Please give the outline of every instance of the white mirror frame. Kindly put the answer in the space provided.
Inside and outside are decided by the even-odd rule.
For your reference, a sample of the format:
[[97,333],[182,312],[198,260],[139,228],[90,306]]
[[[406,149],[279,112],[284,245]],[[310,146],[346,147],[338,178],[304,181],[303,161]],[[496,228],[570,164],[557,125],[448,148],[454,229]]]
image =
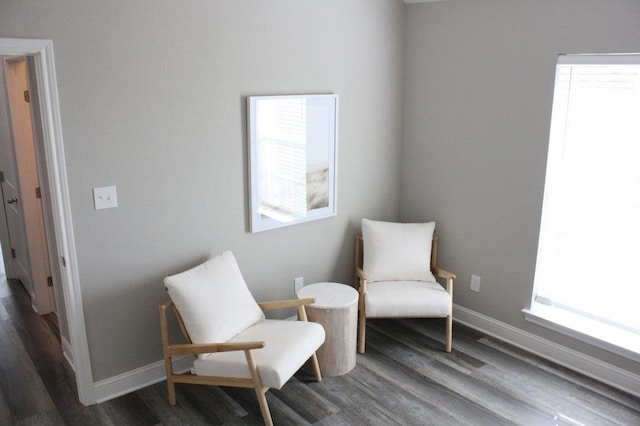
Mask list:
[[251,232],[255,233],[324,218],[336,215],[338,115],[338,95],[331,94],[313,95],[251,96],[247,98],[248,118],[250,204]]

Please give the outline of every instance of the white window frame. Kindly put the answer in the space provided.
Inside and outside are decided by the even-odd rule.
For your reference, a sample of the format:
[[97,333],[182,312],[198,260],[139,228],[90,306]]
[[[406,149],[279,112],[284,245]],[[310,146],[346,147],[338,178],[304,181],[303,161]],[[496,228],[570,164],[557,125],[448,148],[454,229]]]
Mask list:
[[[546,179],[545,198],[543,204],[542,219],[538,252],[538,261],[536,267],[536,279],[532,293],[530,308],[523,310],[526,320],[614,353],[636,361],[640,361],[640,335],[630,331],[626,331],[593,318],[589,318],[560,306],[554,306],[554,303],[537,295],[537,289],[541,274],[540,265],[540,260],[545,249],[542,239],[545,222],[550,218],[545,216],[545,207],[548,202],[548,188],[553,167],[550,163],[553,157],[552,150],[556,148],[553,139],[556,126],[564,127],[565,113],[559,111],[559,107],[566,103],[559,97],[567,96],[558,89],[561,66],[574,65],[640,64],[640,54],[608,54],[603,55],[559,55],[554,90],[553,108]],[[594,274],[599,274],[603,282],[614,282],[619,281],[620,277],[613,275],[608,275],[614,272],[605,265],[592,265],[594,269]]]

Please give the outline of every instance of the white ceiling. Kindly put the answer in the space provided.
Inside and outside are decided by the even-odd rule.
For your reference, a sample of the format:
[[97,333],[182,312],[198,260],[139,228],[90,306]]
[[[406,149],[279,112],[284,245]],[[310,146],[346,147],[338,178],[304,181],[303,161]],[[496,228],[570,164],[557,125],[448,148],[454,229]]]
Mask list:
[[404,3],[407,4],[424,3],[435,2],[446,1],[444,0],[403,0]]

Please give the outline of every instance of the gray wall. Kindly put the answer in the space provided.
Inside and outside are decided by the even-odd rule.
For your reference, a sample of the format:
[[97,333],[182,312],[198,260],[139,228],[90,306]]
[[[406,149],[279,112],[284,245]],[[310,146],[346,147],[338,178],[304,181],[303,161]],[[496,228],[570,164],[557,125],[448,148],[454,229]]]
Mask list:
[[[104,379],[159,360],[161,356],[156,304],[166,301],[161,279],[229,248],[234,251],[255,298],[262,300],[292,296],[292,278],[303,275],[307,283],[323,280],[351,281],[352,273],[352,239],[362,217],[413,220],[436,220],[442,238],[440,264],[459,273],[455,303],[632,370],[638,365],[524,322],[520,309],[528,306],[532,287],[543,186],[555,58],[558,53],[640,51],[640,3],[634,0],[451,1],[405,7],[399,0],[213,0],[71,1],[3,0],[0,4],[0,37],[52,38],[54,45],[74,226],[94,380]],[[340,95],[338,217],[258,234],[248,234],[244,95],[312,92],[334,92]],[[117,184],[120,207],[112,210],[93,211],[91,187]],[[467,290],[471,273],[483,276],[480,294]]]
[[[4,0],[0,4],[0,37],[52,38],[55,52],[64,140],[82,292],[94,379],[105,379],[161,359],[157,305],[167,300],[161,279],[227,249],[233,250],[254,296],[260,300],[293,297],[293,277],[304,276],[306,283],[329,280],[352,281],[353,238],[362,216],[397,220],[399,203],[404,8],[400,0],[223,0],[64,1]],[[245,95],[312,93],[333,92],[340,95],[340,113],[337,217],[258,234],[248,233],[245,107]],[[93,211],[92,187],[117,185],[119,208]]]
[[[407,6],[406,23],[405,82],[401,199],[401,218],[406,221],[435,219],[442,240],[439,264],[458,273],[454,299],[457,304],[632,371],[639,371],[639,365],[524,321],[521,309],[529,306],[533,283],[544,181],[556,56],[562,53],[640,52],[640,2],[629,0],[490,0],[478,1],[453,0],[445,2]],[[482,276],[481,293],[470,292],[469,287],[471,273]],[[602,274],[603,286],[614,285],[614,277]],[[584,265],[598,274],[597,265]]]

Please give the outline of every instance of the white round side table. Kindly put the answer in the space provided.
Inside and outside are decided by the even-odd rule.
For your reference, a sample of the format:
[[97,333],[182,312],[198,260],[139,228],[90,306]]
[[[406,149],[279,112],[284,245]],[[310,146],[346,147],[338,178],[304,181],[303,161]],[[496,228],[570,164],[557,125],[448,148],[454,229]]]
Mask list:
[[329,282],[321,282],[302,287],[297,294],[297,298],[315,298],[315,303],[305,306],[309,320],[320,324],[324,327],[326,334],[325,343],[316,351],[322,375],[327,376],[336,376],[344,374],[354,368],[356,361],[357,315],[358,293],[353,287],[344,284]]

